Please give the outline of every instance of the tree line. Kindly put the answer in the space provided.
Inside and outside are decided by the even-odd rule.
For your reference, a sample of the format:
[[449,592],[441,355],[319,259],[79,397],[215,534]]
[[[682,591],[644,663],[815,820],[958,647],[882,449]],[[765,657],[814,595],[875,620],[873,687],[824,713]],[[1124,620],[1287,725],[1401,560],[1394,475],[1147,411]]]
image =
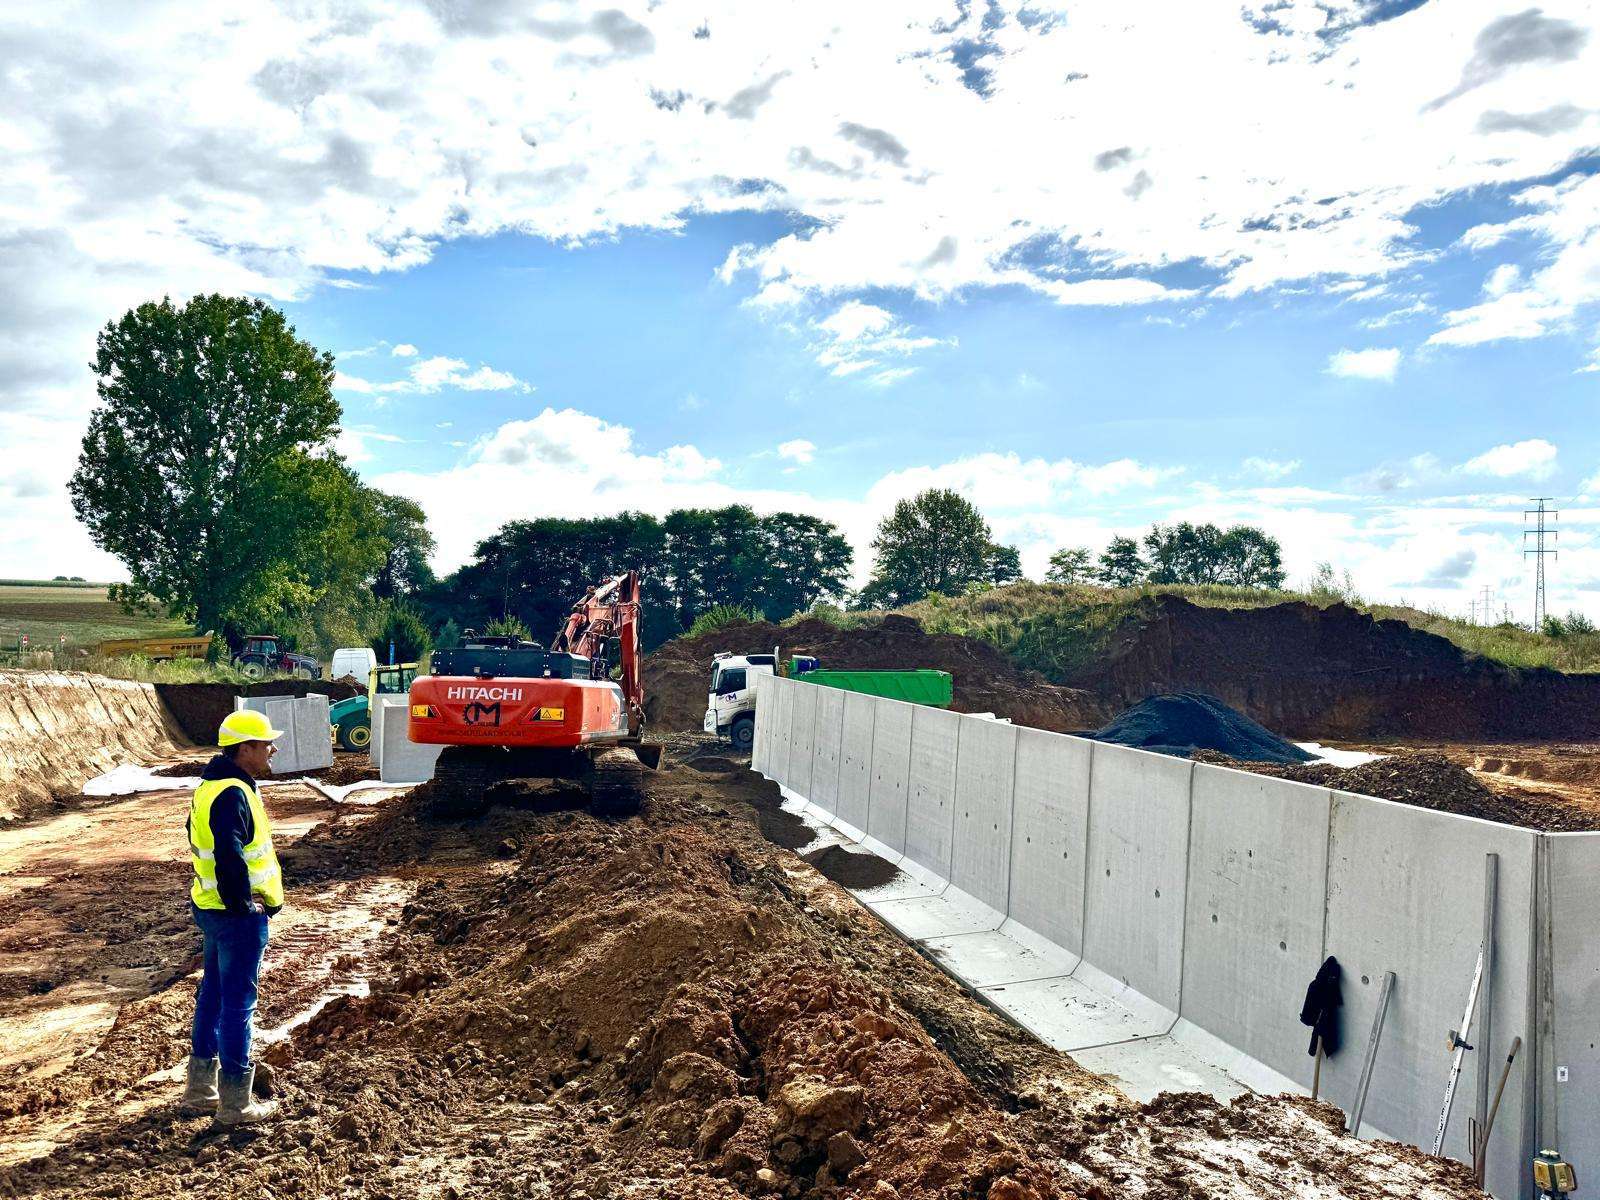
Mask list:
[[1113,536],[1097,559],[1089,547],[1062,547],[1050,556],[1047,581],[1061,583],[1097,583],[1114,588],[1148,584],[1221,585],[1275,590],[1283,587],[1286,577],[1277,540],[1259,528],[1239,524],[1224,531],[1214,524],[1178,523],[1170,525],[1154,524],[1141,541],[1124,535]]
[[[872,575],[859,591],[851,592],[852,550],[842,532],[828,521],[794,511],[759,515],[747,506],[511,521],[477,544],[471,560],[442,580],[428,566],[435,544],[419,504],[365,485],[335,449],[343,413],[332,391],[335,360],[298,337],[281,312],[258,300],[207,294],[178,307],[169,300],[137,306],[100,331],[93,364],[100,404],[92,414],[69,490],[76,513],[98,545],[122,559],[130,578],[113,593],[128,608],[169,614],[235,644],[250,633],[273,633],[323,654],[337,645],[368,644],[411,660],[432,644],[451,645],[467,627],[547,639],[589,584],[626,569],[639,569],[644,577],[644,642],[650,648],[689,629],[700,614],[723,605],[776,621],[823,603],[882,609],[1014,582],[1022,577],[1018,548],[997,542],[978,508],[952,489],[931,489],[897,503],[875,531]],[[1051,557],[1049,579],[1070,583],[1223,583],[1276,589],[1284,580],[1278,543],[1258,528],[1182,524],[1154,526],[1141,540],[1115,536],[1097,557],[1088,547],[1064,547]]]

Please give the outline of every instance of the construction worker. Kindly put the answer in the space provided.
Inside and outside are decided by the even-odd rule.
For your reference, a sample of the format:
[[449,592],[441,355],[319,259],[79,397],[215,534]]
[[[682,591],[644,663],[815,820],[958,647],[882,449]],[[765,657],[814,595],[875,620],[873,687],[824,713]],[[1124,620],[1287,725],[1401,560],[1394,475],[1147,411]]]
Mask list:
[[204,937],[204,971],[197,995],[187,1082],[181,1106],[190,1113],[214,1111],[217,1122],[227,1125],[261,1122],[274,1114],[276,1102],[253,1099],[252,1027],[261,959],[268,940],[268,919],[284,905],[282,876],[272,843],[270,824],[255,781],[269,774],[275,739],[281,736],[262,713],[243,709],[227,716],[218,732],[219,753],[207,765],[193,795],[187,823],[193,875],[190,891],[192,914]]

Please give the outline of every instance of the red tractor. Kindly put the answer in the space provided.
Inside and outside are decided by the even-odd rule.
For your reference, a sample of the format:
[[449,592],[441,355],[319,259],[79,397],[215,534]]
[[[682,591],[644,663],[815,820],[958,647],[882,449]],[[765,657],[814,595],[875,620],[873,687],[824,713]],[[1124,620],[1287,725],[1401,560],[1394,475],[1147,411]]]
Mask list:
[[[435,770],[440,802],[457,815],[479,813],[489,804],[488,789],[498,781],[515,778],[579,779],[588,785],[590,809],[598,814],[627,815],[638,811],[641,795],[629,763],[603,751],[627,748],[644,767],[658,768],[661,746],[643,743],[643,691],[640,675],[638,572],[627,572],[590,589],[576,605],[548,648],[515,638],[475,636],[469,632],[460,648],[433,651],[429,675],[416,677],[410,689],[409,737],[413,743],[445,745]],[[610,679],[613,665],[620,666],[620,684]]]

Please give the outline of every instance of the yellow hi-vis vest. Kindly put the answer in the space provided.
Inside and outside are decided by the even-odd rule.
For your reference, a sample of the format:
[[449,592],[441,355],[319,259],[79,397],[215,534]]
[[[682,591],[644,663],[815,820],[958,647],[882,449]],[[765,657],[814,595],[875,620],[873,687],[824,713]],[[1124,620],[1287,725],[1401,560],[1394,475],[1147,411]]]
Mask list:
[[264,905],[276,908],[284,903],[282,876],[272,843],[270,823],[258,791],[237,777],[203,781],[194,791],[188,824],[191,858],[194,877],[191,888],[191,900],[200,909],[225,910],[225,905],[217,885],[214,841],[209,822],[210,806],[223,791],[237,787],[246,794],[254,830],[252,840],[242,848],[251,894],[259,897]]

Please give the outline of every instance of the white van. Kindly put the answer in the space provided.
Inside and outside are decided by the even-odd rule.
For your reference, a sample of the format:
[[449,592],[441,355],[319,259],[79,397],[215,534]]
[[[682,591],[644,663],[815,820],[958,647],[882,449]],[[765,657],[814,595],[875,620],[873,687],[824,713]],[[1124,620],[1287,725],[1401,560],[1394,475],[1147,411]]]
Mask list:
[[330,679],[339,679],[349,676],[364,684],[378,664],[375,652],[369,647],[341,648],[335,650],[332,660]]

